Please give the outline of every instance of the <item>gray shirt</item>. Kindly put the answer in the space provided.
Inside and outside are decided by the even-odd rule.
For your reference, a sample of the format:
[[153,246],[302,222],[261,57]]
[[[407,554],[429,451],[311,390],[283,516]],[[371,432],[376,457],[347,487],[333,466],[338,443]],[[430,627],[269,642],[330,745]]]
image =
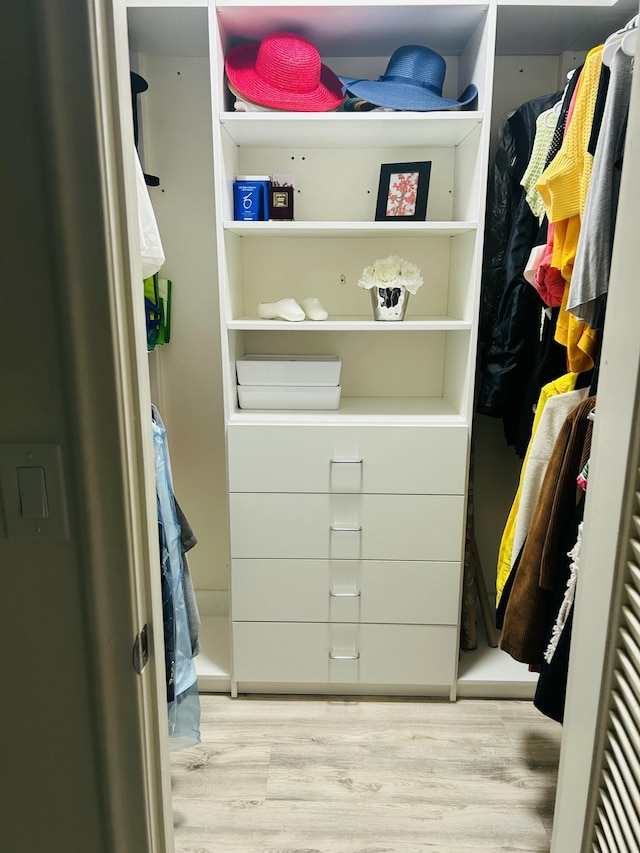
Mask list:
[[624,144],[631,87],[633,58],[627,55],[619,48],[611,60],[609,84],[593,166],[567,304],[567,309],[580,320],[593,327],[595,310],[598,300],[608,292],[611,257],[620,184],[620,159]]

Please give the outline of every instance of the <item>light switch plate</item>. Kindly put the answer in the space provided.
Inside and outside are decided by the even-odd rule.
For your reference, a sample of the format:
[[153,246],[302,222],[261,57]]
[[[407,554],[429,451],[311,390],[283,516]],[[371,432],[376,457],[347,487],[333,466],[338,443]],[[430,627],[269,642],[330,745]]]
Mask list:
[[[0,444],[0,483],[5,534],[9,538],[23,537],[42,538],[69,538],[68,525],[63,473],[62,454],[60,445],[28,444]],[[22,515],[33,516],[34,491],[41,479],[43,484],[42,504],[46,509],[46,517],[40,518],[26,517]],[[24,476],[19,476],[19,469],[42,469],[43,477]],[[30,490],[27,494],[21,495],[21,488]]]

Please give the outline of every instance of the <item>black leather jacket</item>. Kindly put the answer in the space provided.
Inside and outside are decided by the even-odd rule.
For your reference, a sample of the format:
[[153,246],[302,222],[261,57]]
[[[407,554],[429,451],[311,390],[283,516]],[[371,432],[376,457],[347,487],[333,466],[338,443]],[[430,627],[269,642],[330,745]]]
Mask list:
[[479,374],[476,409],[479,413],[505,419],[505,432],[510,443],[508,420],[518,420],[531,373],[539,339],[541,300],[536,291],[523,277],[524,268],[539,231],[539,223],[529,208],[520,182],[529,162],[533,145],[538,114],[548,109],[562,97],[561,91],[524,103],[507,119],[490,170],[487,202],[479,332]]

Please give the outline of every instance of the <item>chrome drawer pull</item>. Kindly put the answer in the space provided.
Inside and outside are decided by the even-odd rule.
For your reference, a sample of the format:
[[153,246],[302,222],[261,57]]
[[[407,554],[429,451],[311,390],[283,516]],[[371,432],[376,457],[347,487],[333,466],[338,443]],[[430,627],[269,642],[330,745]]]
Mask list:
[[330,525],[330,530],[333,532],[362,532],[362,526],[350,527],[337,527],[333,525]]
[[363,465],[363,458],[357,459],[330,459],[330,464],[358,464]]
[[339,661],[358,660],[360,657],[360,653],[356,653],[355,655],[335,655],[329,651],[329,659]]
[[353,593],[340,593],[332,591],[329,591],[329,595],[332,597],[343,598],[357,598],[361,596],[361,591],[357,591]]

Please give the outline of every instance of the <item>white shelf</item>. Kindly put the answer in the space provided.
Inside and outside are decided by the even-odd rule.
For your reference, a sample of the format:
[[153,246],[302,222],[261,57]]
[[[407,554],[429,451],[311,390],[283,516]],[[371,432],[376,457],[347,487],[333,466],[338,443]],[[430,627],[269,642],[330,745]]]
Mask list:
[[220,0],[216,3],[219,27],[229,47],[241,41],[262,39],[267,33],[296,26],[311,36],[323,59],[340,57],[365,56],[389,56],[399,45],[416,43],[417,36],[423,34],[431,48],[445,56],[458,55],[463,51],[486,14],[487,2],[470,3],[466,0],[447,0],[443,2],[428,0],[401,0],[397,5],[385,0],[348,0],[323,0],[321,5],[311,4],[306,0],[278,0],[272,5],[262,0]]
[[[225,10],[237,8],[250,9],[266,8],[273,10],[273,4],[264,0],[217,0],[216,7],[220,10]],[[384,9],[389,7],[388,0],[350,0],[349,7],[364,7],[373,9],[377,7]],[[469,8],[475,7],[485,8],[487,4],[480,0],[475,3],[468,0],[445,0],[445,5],[465,7],[467,17]],[[415,6],[432,6],[439,7],[443,6],[443,0],[404,0],[399,5],[408,8]],[[305,0],[280,0],[278,7],[294,7],[298,18],[302,13]],[[344,7],[344,0],[325,0],[322,7]],[[394,16],[389,19],[389,24],[397,24],[397,6]],[[189,4],[192,0],[176,0],[176,5]],[[602,4],[603,0],[587,0],[595,4]],[[579,0],[568,0],[568,2],[579,2]],[[511,0],[511,2],[520,2],[520,0]],[[542,0],[542,2],[551,2],[551,0]]]
[[527,665],[516,661],[501,649],[488,646],[479,613],[478,615],[478,628],[479,640],[476,650],[460,652],[457,691],[457,698],[492,698],[533,699],[540,674],[529,672]]
[[[426,44],[446,57],[460,54],[472,36],[473,29],[489,3],[474,4],[459,0],[432,2],[428,0],[402,0],[396,5],[390,5],[388,0],[351,0],[347,5],[341,0],[323,0],[321,16],[315,14],[318,7],[310,6],[302,0],[278,0],[277,5],[270,6],[261,0],[226,0],[217,4],[219,20],[230,41],[259,40],[269,32],[286,27],[289,23],[300,22],[313,29],[314,40],[323,57],[330,58],[353,55],[355,43],[370,56],[389,56],[398,45],[416,43]],[[497,54],[556,55],[568,50],[587,50],[600,42],[639,11],[636,0],[524,0],[497,0]],[[364,8],[367,20],[362,22]],[[423,33],[426,41],[416,36]]]
[[338,410],[316,411],[300,411],[284,410],[276,411],[238,410],[230,415],[230,423],[292,424],[305,425],[316,423],[324,425],[354,423],[364,425],[397,425],[400,419],[403,424],[412,423],[419,425],[459,425],[467,422],[444,398],[368,397],[348,397],[342,396]]
[[344,221],[340,222],[294,221],[240,222],[231,220],[224,223],[224,230],[237,235],[258,238],[291,237],[334,237],[343,238],[364,237],[451,237],[477,230],[477,222],[360,222]]
[[279,148],[304,145],[313,148],[369,148],[380,149],[392,147],[396,149],[421,147],[425,148],[457,146],[482,123],[483,114],[478,112],[388,113],[349,114],[343,113],[292,113],[220,113],[220,123],[236,145],[254,148]]
[[127,8],[149,8],[153,9],[162,8],[170,8],[187,9],[195,7],[206,8],[208,4],[208,0],[126,0],[126,4]]
[[283,320],[267,320],[252,316],[245,316],[227,322],[227,328],[231,330],[274,331],[380,331],[400,332],[413,331],[469,331],[472,327],[471,322],[445,316],[423,317],[415,317],[395,322],[376,321],[368,317],[363,316],[327,318],[323,321],[306,320],[295,322]]

